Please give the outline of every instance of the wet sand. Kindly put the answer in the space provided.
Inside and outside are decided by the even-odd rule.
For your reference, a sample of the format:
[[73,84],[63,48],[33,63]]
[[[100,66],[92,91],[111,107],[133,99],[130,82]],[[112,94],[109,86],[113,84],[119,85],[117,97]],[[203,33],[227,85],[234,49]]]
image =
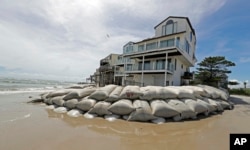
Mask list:
[[[66,150],[70,149],[75,150],[81,149],[96,150],[115,150],[119,149],[124,150],[137,150],[142,149],[147,150],[158,149],[181,150],[187,149],[200,150],[212,150],[216,149],[225,150],[229,149],[229,133],[250,133],[250,97],[238,96],[233,95],[230,99],[235,103],[235,110],[227,110],[220,114],[193,121],[174,122],[172,121],[159,125],[150,123],[130,122],[119,120],[113,122],[109,122],[101,118],[90,119],[86,119],[82,117],[76,118],[72,118],[64,114],[58,114],[50,110],[45,110],[44,105],[36,104],[29,104],[23,103],[29,95],[0,95],[0,124],[0,150],[29,150],[33,149],[40,150],[51,150],[55,149]],[[21,117],[14,120],[9,118],[20,115]],[[12,108],[10,104],[15,104],[16,106]],[[16,100],[21,98],[21,102]]]

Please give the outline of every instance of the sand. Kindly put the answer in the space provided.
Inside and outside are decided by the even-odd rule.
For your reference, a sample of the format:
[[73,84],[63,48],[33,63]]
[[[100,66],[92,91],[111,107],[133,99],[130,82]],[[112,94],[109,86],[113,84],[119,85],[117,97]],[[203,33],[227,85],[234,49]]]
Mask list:
[[23,102],[28,100],[29,93],[24,94],[0,95],[0,150],[29,150],[33,149],[40,150],[51,150],[55,149],[66,150],[70,149],[73,150],[83,149],[94,150],[118,150],[137,150],[141,149],[148,150],[156,149],[182,150],[186,149],[201,150],[212,150],[216,149],[225,150],[229,149],[229,133],[250,133],[250,97],[232,95],[230,99],[235,103],[235,110],[227,110],[220,114],[193,121],[174,122],[170,121],[160,125],[149,123],[131,122],[120,120],[109,122],[101,118],[90,119],[86,119],[82,117],[76,118],[72,118],[64,114],[58,114],[50,110],[46,110],[44,105],[38,104],[27,104]]

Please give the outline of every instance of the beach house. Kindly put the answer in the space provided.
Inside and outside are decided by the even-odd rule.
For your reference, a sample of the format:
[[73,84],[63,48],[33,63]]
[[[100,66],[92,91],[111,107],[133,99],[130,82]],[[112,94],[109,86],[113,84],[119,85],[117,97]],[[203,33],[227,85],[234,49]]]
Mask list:
[[155,33],[154,37],[141,40],[137,42],[128,42],[123,48],[123,54],[118,57],[119,59],[116,64],[115,79],[120,81],[124,84],[136,84],[141,86],[152,85],[166,86],[171,85],[179,85],[188,84],[188,81],[192,79],[193,75],[190,71],[190,67],[194,67],[196,60],[195,54],[196,46],[196,39],[195,32],[188,17],[180,17],[170,16],[164,20],[154,27]]
[[137,85],[142,86],[153,85],[162,86],[177,85],[181,85],[188,84],[189,80],[192,80],[193,76],[193,72],[190,72],[190,68],[194,66],[197,60],[195,56],[196,46],[196,38],[195,31],[188,17],[170,16],[158,24],[154,27],[155,33],[154,37],[149,38],[136,42],[129,42],[123,46],[123,54],[117,55],[117,59],[114,65],[112,66],[114,75],[112,75],[113,83],[121,85]]

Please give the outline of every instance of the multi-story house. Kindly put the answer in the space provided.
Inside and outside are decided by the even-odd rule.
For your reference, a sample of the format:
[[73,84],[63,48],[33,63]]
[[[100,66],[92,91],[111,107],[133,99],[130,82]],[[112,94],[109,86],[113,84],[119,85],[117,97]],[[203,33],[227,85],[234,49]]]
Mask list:
[[115,84],[114,81],[115,64],[116,64],[119,54],[111,54],[106,57],[100,60],[100,66],[93,75],[90,76],[90,78],[91,82],[95,82],[97,86],[104,86],[108,84]]
[[190,67],[193,67],[196,61],[195,53],[196,41],[195,31],[192,26],[189,19],[186,17],[178,17],[170,16],[154,27],[155,31],[155,36],[151,38],[148,38],[138,42],[130,42],[126,44],[123,48],[123,54],[118,57],[119,58],[116,64],[115,71],[114,79],[119,83],[124,85],[129,84],[136,84],[141,86],[152,85],[166,86],[171,85],[180,85],[187,84],[188,80],[192,79],[192,73],[190,73]]

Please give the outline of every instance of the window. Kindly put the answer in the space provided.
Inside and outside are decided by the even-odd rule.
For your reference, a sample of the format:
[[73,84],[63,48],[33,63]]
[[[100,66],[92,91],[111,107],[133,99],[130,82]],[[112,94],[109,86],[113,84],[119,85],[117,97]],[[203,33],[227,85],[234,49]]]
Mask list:
[[144,51],[144,45],[139,45],[138,47],[138,51]]
[[166,25],[163,25],[162,28],[162,35],[166,35]]
[[190,46],[187,40],[186,41],[186,51],[189,55]]
[[156,49],[157,47],[157,42],[152,43],[146,44],[146,50]]
[[177,67],[177,59],[175,59],[175,71]]
[[150,70],[150,61],[145,61],[144,64],[144,70]]
[[157,60],[156,63],[156,70],[164,70],[165,68],[165,60],[164,59],[162,60]]
[[192,32],[190,32],[190,42],[192,42]]
[[160,48],[169,47],[174,46],[175,40],[174,39],[170,39],[168,40],[160,41]]
[[132,64],[127,64],[127,68],[126,69],[127,71],[131,71],[132,69]]

